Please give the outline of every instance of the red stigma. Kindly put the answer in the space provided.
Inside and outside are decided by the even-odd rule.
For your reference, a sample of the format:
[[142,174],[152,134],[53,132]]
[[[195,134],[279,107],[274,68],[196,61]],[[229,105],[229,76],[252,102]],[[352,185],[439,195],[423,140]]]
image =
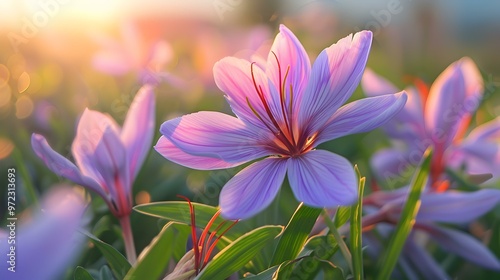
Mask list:
[[235,221],[226,228],[222,233],[218,235],[216,239],[212,242],[213,239],[222,228],[226,225],[227,221],[224,221],[219,224],[214,231],[209,234],[210,229],[220,214],[220,209],[215,213],[206,225],[198,240],[196,233],[196,224],[194,206],[191,202],[187,197],[180,195],[176,195],[179,197],[187,201],[189,205],[191,221],[191,235],[193,244],[193,248],[195,257],[195,274],[198,275],[205,266],[206,266],[215,247],[218,242],[226,232],[232,228],[239,220]]

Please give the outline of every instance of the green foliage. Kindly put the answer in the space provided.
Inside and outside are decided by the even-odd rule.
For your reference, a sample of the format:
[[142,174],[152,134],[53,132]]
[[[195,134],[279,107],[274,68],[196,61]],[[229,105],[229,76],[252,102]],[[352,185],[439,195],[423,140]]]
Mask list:
[[309,207],[303,204],[300,204],[291,218],[288,224],[285,228],[280,238],[272,259],[270,266],[277,265],[287,260],[295,259],[303,247],[322,209]]
[[84,233],[89,237],[92,242],[101,252],[111,268],[113,275],[118,279],[123,279],[129,270],[130,270],[131,266],[123,255],[110,245],[100,240],[93,235],[89,233]]
[[357,171],[359,180],[358,187],[358,202],[351,207],[350,239],[353,264],[353,274],[355,280],[360,280],[364,279],[363,266],[362,243],[362,225],[361,221],[362,217],[363,197],[366,178],[361,176],[356,166],[356,171]]
[[94,280],[94,279],[89,272],[82,267],[80,266],[79,266],[75,269],[74,274],[74,280]]
[[154,238],[149,246],[145,248],[139,257],[135,266],[129,271],[125,277],[126,280],[145,279],[159,279],[169,264],[174,255],[174,251],[176,248],[185,251],[186,241],[190,231],[190,227],[183,224],[172,222],[165,225],[160,233]]
[[[156,217],[189,225],[191,224],[190,212],[188,203],[184,201],[170,201],[166,202],[159,202],[139,205],[134,207],[134,210],[140,213]],[[196,220],[196,226],[199,228],[205,228],[208,223],[218,210],[216,207],[193,202],[194,209]],[[220,240],[221,244],[227,245],[230,240],[234,240],[242,234],[248,231],[248,228],[240,224],[236,224],[230,231],[226,233],[222,239]],[[213,229],[226,220],[218,216],[212,226]]]
[[265,246],[279,234],[282,230],[282,226],[264,226],[253,230],[243,235],[235,240],[216,255],[213,258],[196,278],[199,280],[225,279],[243,267],[247,263]]
[[401,216],[395,230],[392,235],[381,259],[379,263],[380,268],[377,279],[382,280],[389,279],[409,234],[413,227],[420,205],[420,195],[426,184],[429,176],[432,156],[432,151],[429,147],[425,152],[422,162],[417,170],[410,186],[408,197],[406,202],[403,208]]
[[349,206],[339,206],[335,214],[334,223],[334,224],[336,228],[339,228],[345,224],[349,219],[351,215],[351,207]]

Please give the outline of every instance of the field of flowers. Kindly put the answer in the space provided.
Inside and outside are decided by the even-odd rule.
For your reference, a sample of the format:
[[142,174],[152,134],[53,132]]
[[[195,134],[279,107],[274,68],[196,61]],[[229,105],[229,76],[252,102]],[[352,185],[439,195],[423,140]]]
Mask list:
[[500,279],[500,33],[499,4],[480,5],[472,1],[440,1],[380,0],[367,3],[360,1],[307,1],[303,0],[257,1],[229,0],[141,1],[11,0],[0,3],[0,279],[170,279],[302,279]]

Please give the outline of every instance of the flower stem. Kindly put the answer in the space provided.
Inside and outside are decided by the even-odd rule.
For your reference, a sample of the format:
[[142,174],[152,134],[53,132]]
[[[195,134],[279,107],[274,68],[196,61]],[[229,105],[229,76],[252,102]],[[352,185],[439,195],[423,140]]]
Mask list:
[[133,237],[130,221],[130,214],[119,218],[120,224],[122,228],[122,232],[125,246],[126,255],[128,260],[131,265],[134,265],[137,259],[135,247]]
[[326,208],[324,208],[322,212],[324,219],[325,222],[328,227],[336,240],[340,250],[351,271],[352,273],[353,271],[352,256],[346,244],[342,238],[334,223],[331,221],[330,217]]

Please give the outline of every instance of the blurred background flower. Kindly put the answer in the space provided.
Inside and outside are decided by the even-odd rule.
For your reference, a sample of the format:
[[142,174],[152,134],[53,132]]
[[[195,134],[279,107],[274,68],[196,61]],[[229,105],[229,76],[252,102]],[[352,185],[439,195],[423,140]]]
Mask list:
[[[35,206],[18,216],[14,230],[14,243],[7,242],[7,238],[12,235],[10,228],[0,228],[0,252],[2,253],[3,267],[0,271],[1,279],[59,279],[78,258],[78,254],[83,250],[86,238],[79,230],[83,225],[83,216],[86,205],[82,195],[66,186],[56,188],[47,193],[38,210]],[[13,264],[5,265],[10,261],[11,246],[15,246]],[[14,267],[15,273],[6,269],[12,266]]]

